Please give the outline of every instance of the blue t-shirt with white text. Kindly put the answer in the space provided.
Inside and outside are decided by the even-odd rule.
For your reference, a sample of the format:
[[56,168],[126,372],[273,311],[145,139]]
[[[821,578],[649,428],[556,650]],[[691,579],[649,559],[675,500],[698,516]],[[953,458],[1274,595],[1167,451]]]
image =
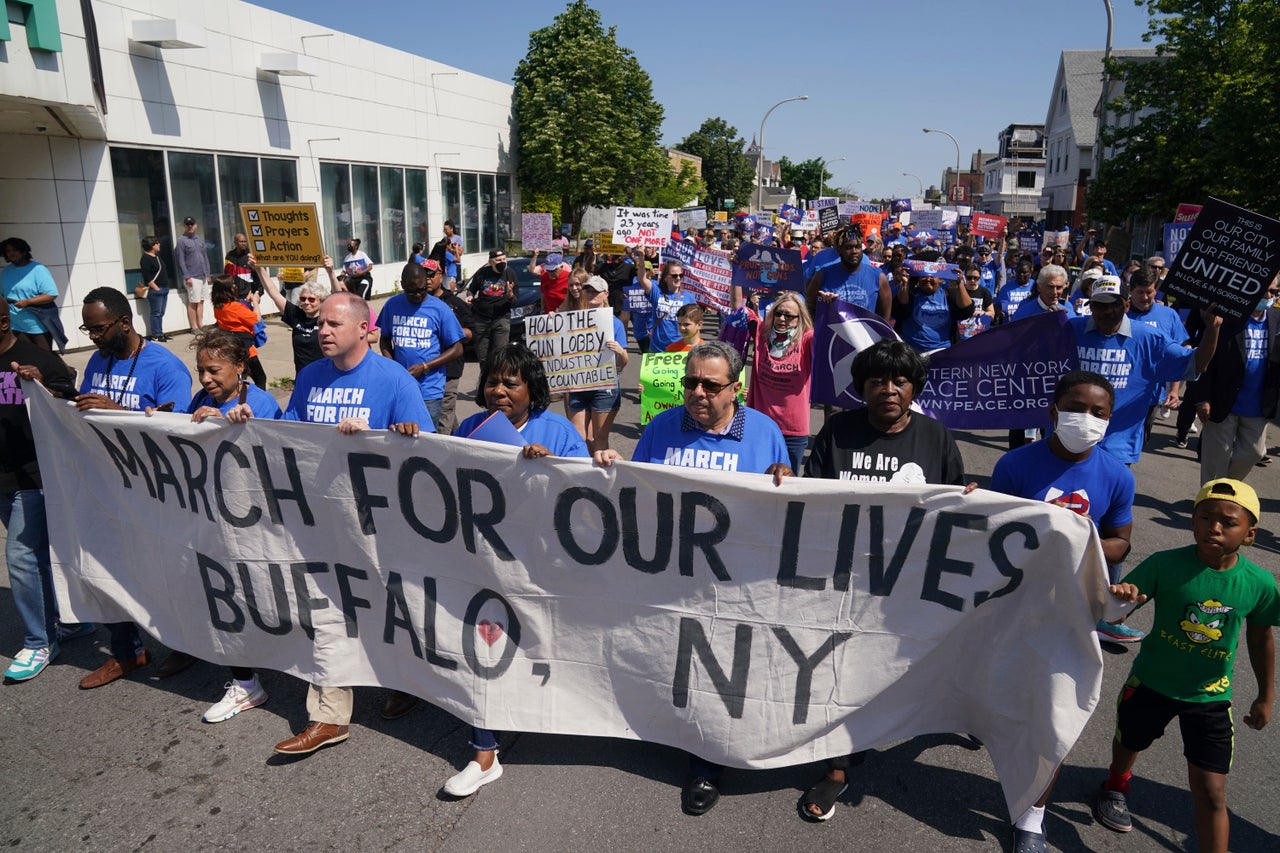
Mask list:
[[[383,335],[389,335],[393,346],[392,358],[406,370],[411,366],[429,362],[439,357],[444,350],[465,339],[463,330],[452,309],[439,298],[427,295],[419,305],[412,304],[404,294],[399,294],[387,300],[378,316],[377,325]],[[441,365],[425,373],[418,381],[423,400],[435,400],[443,397],[446,383],[445,366]]]
[[684,429],[686,409],[682,406],[664,411],[655,416],[645,428],[633,452],[632,461],[667,465],[679,467],[750,473],[763,473],[774,463],[789,464],[789,456],[784,439],[776,423],[763,414],[739,404],[737,416],[743,419],[737,426],[740,434],[735,435],[734,425],[727,434],[709,433],[703,429]]
[[418,383],[398,363],[366,351],[359,365],[347,371],[339,370],[329,358],[323,358],[304,367],[297,377],[294,390],[284,413],[285,420],[334,425],[347,418],[364,418],[372,429],[387,429],[393,424],[413,422],[418,424],[421,432],[436,432],[423,400]]
[[147,342],[143,346],[134,369],[132,357],[116,359],[94,351],[86,367],[80,389],[81,394],[101,394],[129,410],[138,411],[172,402],[176,411],[185,411],[191,400],[192,379],[188,368],[177,356],[158,344]]
[[[283,413],[275,399],[271,394],[254,384],[249,384],[247,388],[246,401],[255,419],[271,420],[283,418]],[[192,414],[201,407],[210,406],[217,409],[224,415],[238,404],[238,396],[234,396],[225,403],[219,404],[202,388],[197,393],[186,410],[187,414]]]
[[1269,346],[1266,313],[1260,319],[1256,319],[1251,315],[1248,323],[1243,331],[1245,339],[1245,367],[1243,380],[1232,409],[1232,414],[1242,417],[1263,417],[1262,393],[1269,351]]

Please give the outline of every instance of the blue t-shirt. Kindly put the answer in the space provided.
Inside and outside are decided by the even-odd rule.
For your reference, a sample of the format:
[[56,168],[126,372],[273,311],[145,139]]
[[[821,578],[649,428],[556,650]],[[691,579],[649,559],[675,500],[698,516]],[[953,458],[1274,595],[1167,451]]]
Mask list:
[[998,260],[992,260],[985,263],[979,264],[982,278],[979,285],[987,287],[993,294],[996,290],[997,273],[1001,262]]
[[677,313],[683,305],[696,303],[696,298],[692,293],[682,290],[672,294],[664,293],[657,283],[651,285],[649,298],[652,309],[652,317],[650,329],[650,352],[664,352],[668,346],[681,340],[678,328]]
[[737,403],[737,412],[728,432],[723,434],[712,434],[698,427],[683,406],[664,411],[655,416],[645,428],[633,452],[632,461],[693,468],[750,473],[763,473],[774,463],[791,464],[784,439],[776,423],[761,413]]
[[802,263],[803,274],[806,282],[816,273],[833,265],[840,263],[840,257],[838,251],[835,247],[828,246],[815,253],[811,253]]
[[917,350],[924,351],[950,347],[951,341],[952,316],[945,289],[940,287],[935,293],[925,296],[917,293],[912,296],[910,307],[911,312],[902,323],[900,332],[903,340]]
[[458,266],[457,261],[460,254],[456,248],[462,244],[460,235],[455,234],[451,239],[445,254],[444,272],[447,277],[452,277],[456,279],[458,275]]
[[1020,285],[1014,280],[1010,280],[998,293],[995,300],[998,315],[1006,320],[1010,320],[1023,301],[1027,299],[1032,292],[1034,280],[1029,281],[1026,285]]
[[872,313],[876,312],[880,284],[881,268],[874,267],[865,256],[857,269],[850,273],[841,262],[823,268],[823,277],[821,292],[834,293],[839,300],[856,305]]
[[[1015,321],[1028,317],[1037,315],[1048,311],[1041,304],[1038,295],[1030,294],[1018,305],[1010,320]],[[1068,301],[1062,306],[1068,318],[1079,316],[1076,312]]]
[[[570,421],[562,416],[545,410],[540,412],[531,412],[525,423],[519,430],[526,442],[543,444],[553,456],[568,457],[589,457],[590,453],[584,441]],[[455,435],[465,438],[490,416],[491,412],[481,411],[465,419],[455,431]]]
[[145,343],[138,357],[135,369],[132,358],[114,359],[97,351],[92,354],[86,367],[80,389],[81,394],[100,394],[118,403],[126,409],[136,411],[173,402],[175,411],[185,411],[190,403],[192,382],[190,371],[177,356],[156,343]]
[[[33,260],[22,266],[10,264],[0,270],[0,286],[6,299],[15,301],[28,299],[40,295],[58,296],[57,287],[48,269],[43,265]],[[10,304],[10,319],[12,331],[28,334],[45,334],[45,328],[29,310]]]
[[1266,312],[1260,319],[1256,319],[1251,315],[1248,323],[1243,331],[1245,338],[1245,369],[1242,383],[1234,404],[1231,413],[1241,417],[1262,417],[1262,390],[1265,377],[1269,348]]
[[1085,460],[1074,462],[1062,459],[1053,453],[1047,438],[1008,452],[997,461],[991,477],[990,491],[1045,502],[1057,502],[1079,514],[1089,516],[1096,527],[1119,528],[1131,523],[1135,486],[1133,474],[1126,466],[1109,453],[1093,451]]
[[331,359],[323,358],[304,367],[297,376],[294,390],[284,413],[285,420],[334,425],[347,418],[365,418],[371,429],[387,429],[393,424],[413,422],[419,424],[421,432],[436,432],[423,400],[418,384],[398,363],[366,351],[360,363],[350,370],[342,371],[336,368]]
[[1109,428],[1100,446],[1128,465],[1137,462],[1142,449],[1145,418],[1157,387],[1163,383],[1195,378],[1195,351],[1182,346],[1149,326],[1124,318],[1117,333],[1108,337],[1093,327],[1094,317],[1075,317],[1068,321],[1075,335],[1079,369],[1093,371],[1106,377],[1115,386],[1116,400]]
[[[249,384],[245,402],[250,408],[255,419],[273,420],[283,418],[283,413],[273,396],[268,392],[254,384]],[[201,387],[185,411],[190,415],[203,406],[210,406],[216,408],[224,415],[238,404],[238,396],[234,396],[225,403],[219,404]]]
[[[464,339],[463,330],[452,309],[437,297],[427,295],[419,305],[413,305],[403,293],[389,299],[384,305],[377,319],[377,325],[383,335],[390,335],[393,348],[392,358],[406,370],[413,365],[427,363],[440,356],[443,350]],[[446,383],[445,366],[441,365],[425,373],[418,381],[423,400],[435,400],[443,397]]]
[[1160,331],[1176,343],[1182,344],[1188,337],[1183,322],[1175,310],[1165,305],[1158,303],[1154,303],[1151,309],[1143,314],[1131,309],[1127,315],[1132,321],[1148,325]]

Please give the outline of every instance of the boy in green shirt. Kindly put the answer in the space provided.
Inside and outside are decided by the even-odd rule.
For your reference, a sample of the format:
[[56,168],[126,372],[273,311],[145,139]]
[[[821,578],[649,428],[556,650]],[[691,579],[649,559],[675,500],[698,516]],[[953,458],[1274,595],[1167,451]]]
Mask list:
[[1230,708],[1232,671],[1242,624],[1259,692],[1243,722],[1258,731],[1269,722],[1274,698],[1274,645],[1270,626],[1280,625],[1280,590],[1273,575],[1238,553],[1241,546],[1253,544],[1260,515],[1259,500],[1253,488],[1237,480],[1219,479],[1204,484],[1196,496],[1192,524],[1195,545],[1154,554],[1109,589],[1120,600],[1139,603],[1158,598],[1152,631],[1143,645],[1117,703],[1117,722],[1110,773],[1093,802],[1093,814],[1101,824],[1121,833],[1133,828],[1126,801],[1136,756],[1162,735],[1167,723],[1178,717],[1188,765],[1199,849],[1205,853],[1227,853],[1229,823],[1225,793],[1226,776],[1231,764],[1234,734]]

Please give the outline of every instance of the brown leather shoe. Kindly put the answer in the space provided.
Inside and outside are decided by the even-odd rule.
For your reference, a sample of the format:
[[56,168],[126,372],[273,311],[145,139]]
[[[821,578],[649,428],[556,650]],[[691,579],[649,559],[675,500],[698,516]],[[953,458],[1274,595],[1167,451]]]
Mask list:
[[385,701],[381,711],[382,718],[386,720],[393,720],[402,717],[415,707],[419,701],[418,697],[399,691],[392,691]]
[[184,652],[173,650],[160,664],[157,671],[157,678],[168,678],[185,670],[196,663],[198,659]]
[[143,650],[137,658],[123,663],[112,658],[96,670],[82,678],[79,684],[80,689],[93,689],[114,682],[129,673],[150,663],[147,651]]
[[323,747],[345,741],[349,736],[349,726],[311,722],[301,734],[276,744],[274,752],[289,755],[303,755],[311,753]]

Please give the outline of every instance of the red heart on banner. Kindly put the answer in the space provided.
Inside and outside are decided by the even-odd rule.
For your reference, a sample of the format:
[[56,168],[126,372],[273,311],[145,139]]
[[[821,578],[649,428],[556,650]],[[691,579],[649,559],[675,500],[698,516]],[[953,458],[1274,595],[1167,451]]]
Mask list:
[[477,631],[485,642],[491,647],[501,638],[504,632],[504,627],[501,623],[484,620],[477,624]]

